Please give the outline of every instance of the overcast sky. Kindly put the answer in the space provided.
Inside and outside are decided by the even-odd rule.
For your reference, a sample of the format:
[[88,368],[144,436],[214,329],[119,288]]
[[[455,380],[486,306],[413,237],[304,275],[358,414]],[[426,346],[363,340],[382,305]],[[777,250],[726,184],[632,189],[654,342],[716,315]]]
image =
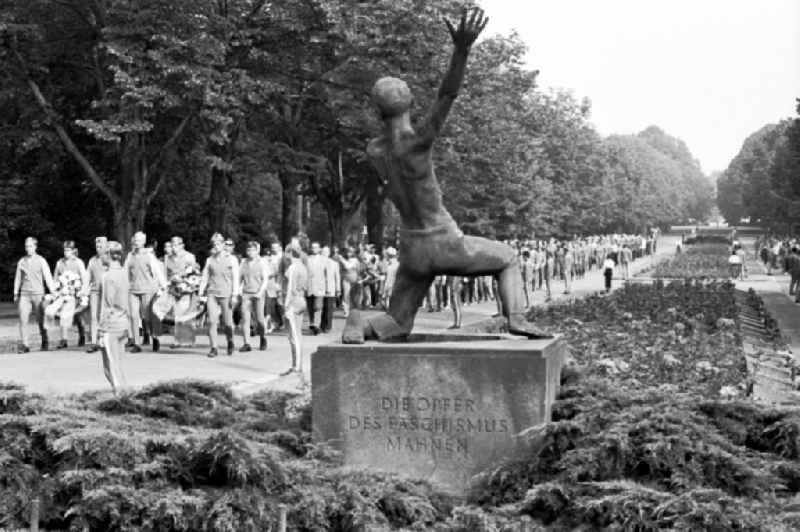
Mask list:
[[601,134],[635,133],[653,124],[684,140],[705,171],[724,170],[747,136],[767,123],[795,116],[795,98],[800,96],[800,0],[480,0],[490,20],[486,33],[506,33],[514,27],[528,46],[528,65],[540,70],[539,83],[542,87],[570,88],[577,97],[589,97],[592,103],[592,120]]

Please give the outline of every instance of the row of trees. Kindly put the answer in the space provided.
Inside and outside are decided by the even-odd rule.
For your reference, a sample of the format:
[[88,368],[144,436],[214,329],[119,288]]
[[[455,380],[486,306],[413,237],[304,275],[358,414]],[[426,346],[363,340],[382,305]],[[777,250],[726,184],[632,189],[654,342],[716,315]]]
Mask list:
[[725,171],[717,177],[718,199],[719,210],[729,223],[738,223],[743,217],[759,223],[775,231],[800,233],[800,98],[797,102],[798,117],[784,120],[776,124],[768,124],[749,136],[743,144],[741,149]]
[[[159,239],[180,233],[201,254],[212,230],[238,238],[287,240],[301,221],[311,237],[340,243],[366,224],[370,240],[380,245],[397,223],[380,182],[365,158],[364,147],[379,126],[369,101],[369,91],[376,78],[391,73],[408,81],[417,98],[416,110],[427,110],[453,49],[440,18],[458,16],[465,3],[453,0],[35,0],[0,0],[0,158],[6,163],[0,170],[0,254],[12,257],[26,234],[36,233],[55,250],[58,240],[71,237],[88,250],[94,234],[109,234],[125,242],[138,227]],[[463,90],[437,147],[436,162],[447,206],[467,232],[497,237],[566,235],[601,231],[637,231],[690,218],[704,218],[713,204],[713,189],[684,143],[653,126],[637,135],[600,137],[589,123],[590,105],[562,91],[542,91],[536,87],[537,72],[525,68],[525,45],[513,34],[488,37],[473,49]],[[311,206],[301,218],[296,211],[299,205]]]

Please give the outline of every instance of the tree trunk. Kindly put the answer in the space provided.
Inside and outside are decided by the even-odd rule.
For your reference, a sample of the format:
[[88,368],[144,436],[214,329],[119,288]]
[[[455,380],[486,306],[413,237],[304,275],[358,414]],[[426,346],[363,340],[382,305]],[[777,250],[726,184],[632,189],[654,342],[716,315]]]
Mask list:
[[219,232],[225,235],[229,230],[228,218],[230,203],[232,179],[230,172],[226,170],[213,168],[212,173],[211,188],[208,203],[208,214],[211,232]]
[[131,239],[135,232],[144,230],[144,223],[147,212],[147,207],[142,204],[135,206],[126,207],[119,204],[113,205],[113,232],[118,242],[120,242],[125,249],[130,249]]
[[294,233],[293,228],[293,207],[296,202],[296,192],[291,179],[283,173],[279,173],[279,180],[281,184],[281,220],[280,237],[282,246],[286,246]]
[[337,246],[341,249],[343,248],[344,238],[344,230],[345,222],[343,214],[338,212],[334,214],[333,209],[327,210],[330,234],[330,246]]
[[380,254],[382,251],[384,242],[383,237],[385,223],[383,210],[385,195],[379,179],[376,177],[367,180],[366,189],[366,221],[369,243],[374,244],[376,248],[376,252]]

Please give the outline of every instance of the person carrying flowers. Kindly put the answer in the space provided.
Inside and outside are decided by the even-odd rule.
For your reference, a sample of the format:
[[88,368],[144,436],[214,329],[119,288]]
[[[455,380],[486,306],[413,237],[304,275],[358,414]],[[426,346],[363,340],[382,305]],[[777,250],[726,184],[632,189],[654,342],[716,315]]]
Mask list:
[[[200,286],[201,274],[195,255],[186,250],[183,239],[177,235],[171,238],[172,247],[171,252],[165,259],[166,272],[169,283],[168,292],[172,300],[171,312],[174,318],[174,333],[175,342],[170,348],[191,347],[195,344],[195,331],[194,320],[203,312],[204,306],[198,304],[197,294]],[[163,315],[160,319],[164,319]]]
[[[57,346],[58,350],[68,348],[68,336],[69,330],[75,320],[89,305],[89,297],[85,290],[89,285],[88,272],[82,260],[78,258],[77,251],[74,241],[68,240],[63,243],[64,257],[57,262],[53,276],[56,281],[56,294],[45,310],[45,316],[50,320],[54,320],[58,316],[61,334],[61,339]],[[78,319],[78,347],[84,346],[86,341],[84,324]]]

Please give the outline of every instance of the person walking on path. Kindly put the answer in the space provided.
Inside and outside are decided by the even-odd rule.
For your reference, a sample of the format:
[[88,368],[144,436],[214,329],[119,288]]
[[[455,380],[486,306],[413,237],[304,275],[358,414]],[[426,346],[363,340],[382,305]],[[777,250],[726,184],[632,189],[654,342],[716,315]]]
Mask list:
[[151,333],[153,342],[152,346],[155,353],[160,350],[160,344],[155,327],[160,328],[160,324],[153,319],[151,308],[154,299],[157,294],[166,290],[167,282],[161,265],[153,252],[145,248],[146,234],[140,231],[134,234],[132,241],[132,249],[125,261],[123,268],[128,275],[130,300],[130,337],[127,344],[128,349],[134,354],[142,351],[137,342],[139,329],[138,323],[141,319],[144,346]]
[[342,303],[345,318],[347,318],[352,307],[359,308],[360,292],[358,283],[359,279],[360,262],[352,248],[347,248],[345,254],[346,257],[343,262],[342,281],[343,288]]
[[449,329],[460,329],[462,325],[463,314],[462,311],[461,302],[462,276],[447,276],[446,280],[447,284],[447,291],[449,300],[449,304],[453,313],[454,323]]
[[737,245],[735,251],[738,256],[739,256],[741,264],[741,268],[740,279],[745,280],[747,276],[746,254],[744,250],[741,245]]
[[286,273],[286,287],[284,304],[285,314],[285,320],[287,324],[291,354],[291,367],[280,376],[285,376],[293,372],[302,372],[302,357],[301,330],[303,315],[306,311],[307,301],[305,297],[308,280],[308,272],[301,259],[301,250],[297,247],[290,247],[287,251],[291,261]]
[[[85,265],[82,260],[78,258],[76,246],[74,241],[68,240],[63,243],[63,257],[56,264],[53,277],[60,286],[63,302],[58,308],[59,322],[61,337],[56,349],[65,349],[68,345],[68,335],[77,315],[78,339],[78,347],[82,347],[86,344],[84,324],[80,317],[83,310],[80,306],[80,301],[85,295],[85,290],[89,283],[88,273]],[[70,274],[80,284],[80,290],[76,290],[72,284],[66,280],[65,276]]]
[[622,275],[623,279],[628,280],[630,277],[630,266],[633,261],[632,251],[628,245],[624,244],[620,252],[619,256],[620,260],[619,262]]
[[729,275],[732,281],[740,278],[742,266],[741,257],[737,254],[735,249],[734,249],[728,259],[729,269]]
[[328,332],[332,329],[334,312],[336,307],[336,302],[340,295],[341,285],[340,267],[338,262],[330,257],[330,248],[326,246],[322,248],[322,255],[326,260],[324,273],[325,281],[325,289],[321,320],[321,328],[322,332]]
[[254,240],[247,244],[247,256],[240,265],[242,294],[242,334],[244,342],[239,352],[250,352],[251,348],[248,341],[250,330],[251,315],[255,312],[256,322],[256,332],[260,339],[259,350],[264,352],[267,348],[266,323],[264,312],[265,308],[264,299],[270,274],[270,268],[266,258],[260,256],[260,244]]
[[101,295],[101,289],[103,277],[108,268],[108,262],[105,256],[108,251],[108,242],[106,236],[100,236],[95,239],[95,244],[96,254],[90,258],[87,266],[88,278],[88,284],[84,289],[88,291],[89,301],[88,311],[89,315],[90,337],[90,342],[86,350],[87,353],[94,353],[100,349],[98,331],[100,317]]
[[546,297],[545,301],[550,301],[552,298],[552,286],[555,269],[555,259],[554,254],[549,248],[546,252],[546,256],[544,266],[544,279],[546,291]]
[[531,259],[529,249],[524,249],[521,254],[520,264],[523,286],[523,290],[525,302],[525,307],[527,308],[531,306],[532,300],[531,288],[534,282],[533,278],[534,272],[534,263]]
[[307,302],[309,317],[309,323],[311,332],[315,335],[321,333],[322,319],[322,311],[326,288],[325,270],[327,265],[328,259],[321,254],[320,244],[317,242],[312,242],[311,247],[311,254],[308,258],[307,265],[308,284],[307,293]]
[[787,262],[787,271],[790,275],[789,295],[795,295],[795,301],[800,303],[800,247],[796,246],[791,249],[791,253],[788,255]]
[[[196,305],[196,294],[188,291],[178,291],[174,292],[175,301],[172,311],[174,318],[174,328],[173,332],[174,342],[170,347],[174,349],[194,346],[196,333],[193,322],[197,312]],[[200,270],[195,255],[185,249],[184,240],[179,236],[172,236],[171,241],[171,253],[165,259],[166,278],[168,283],[173,283],[188,276],[199,274]]]
[[211,358],[218,356],[217,341],[217,331],[221,316],[227,343],[227,356],[233,355],[234,347],[234,327],[232,311],[241,292],[240,287],[240,281],[239,262],[235,257],[226,252],[223,237],[218,233],[211,237],[212,249],[211,254],[206,261],[202,274],[199,294],[206,297],[208,320],[208,334],[210,345],[210,351],[207,356]]
[[395,248],[391,247],[386,249],[386,254],[388,259],[386,271],[386,279],[384,284],[382,298],[384,307],[388,308],[390,303],[392,291],[396,281],[397,272],[399,267],[399,263],[397,257],[397,252]]
[[51,293],[55,293],[55,285],[49,266],[44,258],[37,254],[37,239],[29,236],[25,241],[25,247],[26,255],[18,261],[15,274],[13,293],[14,302],[18,305],[20,340],[19,353],[26,353],[30,352],[28,326],[31,314],[35,316],[41,337],[41,350],[45,352],[48,348],[48,339],[44,321],[44,304],[45,288]]
[[603,273],[605,281],[605,292],[608,293],[611,291],[613,273],[615,265],[614,261],[609,254],[607,255],[603,263]]
[[563,247],[563,277],[565,285],[564,294],[571,294],[574,271],[574,267],[575,261],[572,246],[568,244]]
[[283,284],[282,277],[282,271],[283,251],[279,242],[273,242],[271,245],[271,255],[267,258],[269,265],[269,279],[267,284],[266,299],[266,304],[267,334],[283,328],[283,324],[282,291]]
[[103,275],[100,292],[101,302],[99,325],[100,339],[104,373],[112,388],[113,394],[117,395],[125,389],[127,385],[122,364],[130,320],[129,312],[130,308],[129,275],[122,265],[123,248],[119,242],[113,241],[108,243],[108,253],[102,257],[108,269]]

